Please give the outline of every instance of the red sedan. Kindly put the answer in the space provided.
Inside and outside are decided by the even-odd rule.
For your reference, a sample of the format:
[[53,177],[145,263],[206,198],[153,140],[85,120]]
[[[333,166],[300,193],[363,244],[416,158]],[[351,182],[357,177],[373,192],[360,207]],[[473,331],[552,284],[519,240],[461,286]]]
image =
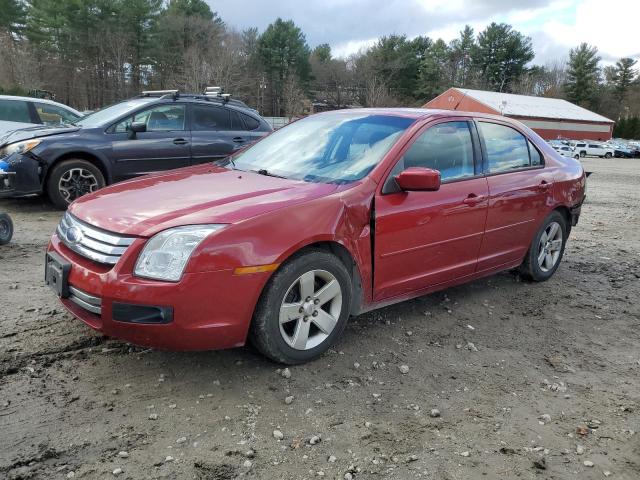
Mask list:
[[571,227],[577,223],[585,193],[585,174],[579,162],[559,155],[529,128],[503,117],[459,112],[415,109],[364,109],[323,113],[295,122],[218,164],[202,165],[144,177],[103,189],[73,202],[52,238],[47,252],[46,280],[73,314],[97,331],[141,345],[180,350],[212,349],[242,346],[248,338],[264,354],[279,362],[294,364],[317,358],[337,340],[350,316],[517,267],[533,281],[548,280],[558,268]]

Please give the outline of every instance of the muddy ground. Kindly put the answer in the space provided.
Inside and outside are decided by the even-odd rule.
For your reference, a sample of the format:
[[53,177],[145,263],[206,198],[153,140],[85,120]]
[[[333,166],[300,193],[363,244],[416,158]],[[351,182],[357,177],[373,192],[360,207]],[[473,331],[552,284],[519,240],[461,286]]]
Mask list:
[[[316,478],[473,479],[640,478],[640,160],[588,159],[583,163],[595,173],[589,180],[588,197],[579,226],[573,230],[562,266],[551,280],[540,285],[521,282],[513,273],[506,273],[354,318],[336,349],[312,364],[290,368],[290,378],[251,349],[196,353],[170,353],[139,348],[100,336],[66,313],[43,283],[43,251],[61,215],[41,200],[0,201],[0,209],[12,214],[17,224],[14,244],[0,248],[0,478],[113,478],[167,478],[228,479],[235,478],[288,479]],[[410,372],[402,374],[398,366],[407,365]],[[282,431],[283,439],[274,438],[274,430]]]

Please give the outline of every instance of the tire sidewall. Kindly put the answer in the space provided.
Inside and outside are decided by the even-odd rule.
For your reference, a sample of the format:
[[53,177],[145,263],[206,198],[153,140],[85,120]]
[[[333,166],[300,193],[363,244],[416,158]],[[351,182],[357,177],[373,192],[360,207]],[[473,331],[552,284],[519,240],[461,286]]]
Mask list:
[[99,168],[90,162],[80,159],[68,159],[70,160],[65,160],[55,165],[52,170],[47,183],[47,193],[50,200],[58,209],[66,209],[70,204],[62,196],[59,191],[58,186],[60,179],[65,172],[72,168],[83,168],[92,172],[97,180],[99,185],[98,189],[105,187],[105,180],[103,175]]
[[[285,363],[292,364],[303,363],[315,359],[331,347],[343,331],[349,318],[352,295],[351,286],[351,279],[345,266],[337,257],[325,252],[317,251],[301,255],[287,263],[270,280],[257,312],[259,319],[264,325],[264,332],[276,348],[281,359]],[[331,334],[320,345],[308,350],[296,350],[289,346],[281,336],[279,321],[279,313],[282,302],[291,285],[303,274],[312,270],[325,270],[331,273],[338,281],[342,290],[342,308],[338,322]]]
[[0,245],[4,245],[10,242],[12,238],[13,234],[13,223],[9,215],[5,214],[0,214],[0,224],[5,224],[7,228],[7,234],[3,236],[0,234]]
[[[544,281],[552,277],[555,272],[558,268],[562,261],[567,240],[568,230],[566,221],[561,212],[553,211],[546,217],[541,226],[536,233],[530,247],[529,253],[530,257],[529,259],[532,277],[537,281]],[[556,222],[560,225],[562,232],[562,245],[559,258],[553,268],[546,272],[541,269],[538,263],[537,255],[539,242],[542,235],[551,222]]]

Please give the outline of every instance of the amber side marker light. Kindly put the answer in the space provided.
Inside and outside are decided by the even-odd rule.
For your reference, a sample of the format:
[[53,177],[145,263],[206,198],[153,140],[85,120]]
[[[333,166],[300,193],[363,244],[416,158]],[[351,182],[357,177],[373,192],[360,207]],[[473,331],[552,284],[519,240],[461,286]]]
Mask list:
[[241,275],[257,273],[270,272],[275,270],[279,267],[279,263],[272,264],[255,266],[238,267],[234,269],[234,275]]

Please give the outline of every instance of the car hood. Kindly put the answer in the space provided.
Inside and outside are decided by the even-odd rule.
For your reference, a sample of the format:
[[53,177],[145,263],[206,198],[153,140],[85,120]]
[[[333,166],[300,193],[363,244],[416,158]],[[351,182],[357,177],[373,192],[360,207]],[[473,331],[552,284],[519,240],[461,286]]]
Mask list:
[[30,127],[39,126],[39,125],[31,123],[16,122],[10,121],[0,121],[0,139],[7,134],[13,132],[13,131]]
[[16,124],[19,125],[27,125],[27,127],[15,127],[19,130],[13,130],[6,133],[2,134],[0,129],[0,148],[8,144],[29,139],[74,132],[81,128],[69,125],[61,126],[31,125],[33,124]]
[[143,177],[111,186],[80,198],[69,207],[69,212],[81,220],[105,230],[118,233],[145,237],[175,226],[195,224],[236,223],[261,214],[330,194],[338,188],[335,184],[312,183],[264,176],[256,173],[229,169],[211,165],[201,165]]

